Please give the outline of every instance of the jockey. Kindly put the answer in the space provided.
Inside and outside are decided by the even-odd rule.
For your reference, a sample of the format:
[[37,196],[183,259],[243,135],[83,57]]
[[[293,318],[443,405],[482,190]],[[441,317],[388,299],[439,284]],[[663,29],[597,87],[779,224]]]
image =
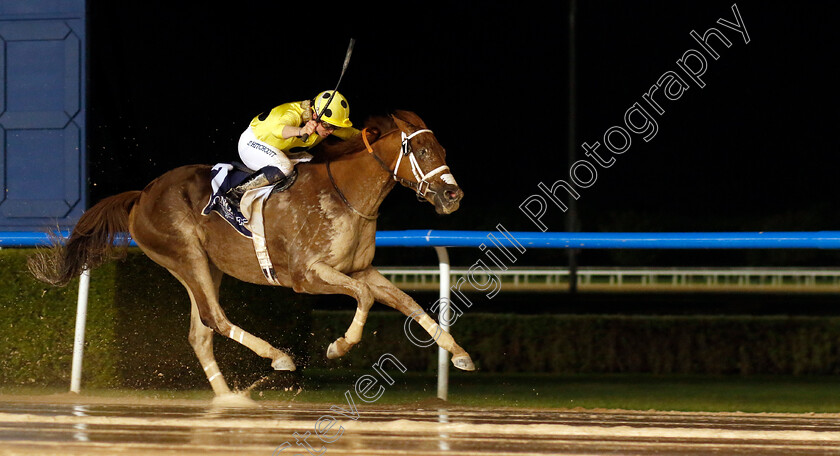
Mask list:
[[236,187],[230,190],[227,195],[236,201],[248,190],[274,184],[288,177],[293,171],[296,163],[312,160],[312,155],[306,152],[331,134],[343,139],[347,139],[358,134],[349,118],[349,105],[345,97],[337,91],[328,90],[318,94],[314,101],[307,100],[282,104],[255,117],[241,136],[238,145],[239,156],[244,164],[249,168],[257,171]]

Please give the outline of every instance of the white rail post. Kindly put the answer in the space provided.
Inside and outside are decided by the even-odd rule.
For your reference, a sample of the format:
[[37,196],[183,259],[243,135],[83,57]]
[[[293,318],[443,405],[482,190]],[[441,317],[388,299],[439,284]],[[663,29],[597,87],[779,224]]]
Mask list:
[[84,347],[86,320],[90,274],[89,269],[84,269],[80,277],[77,305],[77,311],[75,329],[74,343],[72,363],[70,392],[80,393],[81,380],[82,374],[82,363]]
[[[448,253],[445,247],[436,246],[435,249],[437,253],[439,261],[440,286],[439,287],[440,293],[439,325],[443,330],[449,332],[450,272],[450,266]],[[447,400],[448,395],[449,373],[449,353],[442,348],[438,347],[438,390],[437,397],[443,400]]]

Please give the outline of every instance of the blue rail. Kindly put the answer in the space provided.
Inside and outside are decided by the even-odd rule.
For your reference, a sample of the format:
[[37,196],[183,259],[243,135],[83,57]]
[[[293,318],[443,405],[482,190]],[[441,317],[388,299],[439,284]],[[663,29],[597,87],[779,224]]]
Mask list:
[[[50,240],[46,233],[40,232],[22,232],[11,231],[7,232],[0,232],[0,248],[19,247],[32,247],[49,245]],[[69,233],[61,231],[60,235],[66,237]]]
[[619,232],[606,233],[586,232],[498,232],[423,230],[377,231],[376,245],[382,247],[419,247],[423,246],[466,247],[479,247],[483,244],[493,248],[492,240],[508,247],[515,247],[514,241],[527,248],[620,249],[840,249],[840,231],[790,232]]
[[[413,230],[398,231],[377,231],[376,245],[380,247],[475,247],[501,245],[515,248],[517,243],[526,248],[595,249],[840,249],[840,231],[780,232],[621,232],[606,233],[586,232],[536,232]],[[49,237],[43,232],[0,232],[0,248],[49,246]],[[61,232],[61,236],[67,236],[68,232]]]

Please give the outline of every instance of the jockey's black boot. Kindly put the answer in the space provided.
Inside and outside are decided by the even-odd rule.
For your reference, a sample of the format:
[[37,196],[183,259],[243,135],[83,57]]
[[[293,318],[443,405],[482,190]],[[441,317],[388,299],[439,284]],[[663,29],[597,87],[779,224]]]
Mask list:
[[229,190],[225,195],[229,200],[232,205],[238,209],[240,201],[243,195],[249,190],[272,185],[286,178],[286,176],[279,168],[272,166],[266,166],[248,177],[241,183],[237,186]]

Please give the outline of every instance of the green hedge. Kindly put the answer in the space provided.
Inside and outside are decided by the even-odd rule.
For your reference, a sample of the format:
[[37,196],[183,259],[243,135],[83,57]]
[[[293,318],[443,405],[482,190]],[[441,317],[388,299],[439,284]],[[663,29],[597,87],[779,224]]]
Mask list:
[[[451,328],[457,340],[472,356],[478,368],[487,372],[714,374],[840,374],[840,318],[812,317],[528,315],[466,313]],[[133,248],[125,261],[108,264],[92,272],[87,323],[84,384],[89,387],[174,388],[207,387],[205,378],[188,342],[189,302],[185,290],[170,274]],[[339,361],[325,359],[326,346],[345,332],[353,317],[353,311],[312,311],[315,298],[282,288],[250,285],[225,277],[220,301],[231,321],[278,347],[290,350],[300,368],[369,368],[384,352],[393,354],[414,372],[435,370],[437,348],[418,348],[403,335],[404,316],[390,309],[371,312],[362,342]],[[31,250],[0,250],[0,385],[22,385],[63,386],[69,384],[78,279],[65,288],[52,288],[30,278],[24,263]],[[236,343],[217,335],[215,341],[218,362],[232,386],[245,387],[273,372],[270,363]],[[272,374],[262,388],[289,380]]]
[[[478,369],[489,372],[710,374],[840,374],[840,318],[767,316],[664,316],[528,315],[465,313],[450,329],[460,345],[470,353]],[[433,370],[436,365],[437,348],[417,348],[402,334],[404,317],[394,312],[375,312],[370,315],[362,342],[336,364],[355,367],[368,367],[386,352],[394,355],[412,370]],[[313,322],[317,349],[342,333],[352,320],[353,312],[326,312],[314,311]],[[313,365],[328,366],[315,353],[311,353]]]
[[[151,261],[137,249],[131,249],[126,260],[110,263],[91,272],[83,377],[84,384],[91,387],[186,388],[206,385],[206,379],[188,341],[190,303],[185,289],[164,269]],[[0,384],[51,386],[69,385],[78,285],[78,278],[64,288],[54,288],[36,281],[27,272],[25,263],[32,250],[0,250]],[[231,321],[280,348],[287,348],[303,363],[306,359],[305,341],[311,331],[309,297],[282,288],[252,285],[225,276],[222,285],[220,302]],[[218,362],[232,386],[247,386],[271,371],[270,362],[224,337],[216,335],[214,340]]]
[[[0,250],[0,341],[0,384],[31,385],[69,384],[69,379],[73,345],[78,284],[77,278],[64,288],[53,288],[34,280],[26,269],[26,258],[32,250]],[[89,292],[89,304],[86,333],[85,381],[97,386],[117,386],[118,352],[114,344],[116,311],[113,301],[115,265],[109,264],[93,272],[93,285]]]

